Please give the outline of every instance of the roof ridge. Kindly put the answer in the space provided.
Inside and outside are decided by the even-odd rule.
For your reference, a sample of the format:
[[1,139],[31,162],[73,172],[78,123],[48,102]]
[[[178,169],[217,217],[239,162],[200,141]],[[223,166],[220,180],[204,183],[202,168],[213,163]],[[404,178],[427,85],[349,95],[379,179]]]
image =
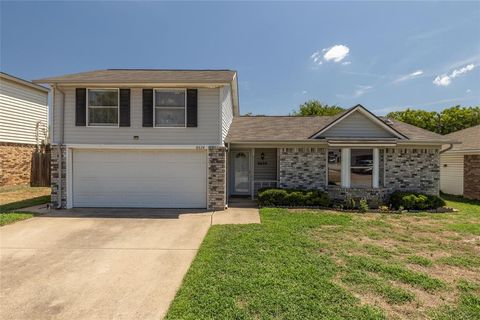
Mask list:
[[216,72],[221,71],[238,72],[236,70],[230,69],[171,69],[151,68],[107,68],[109,69],[96,70],[99,71],[185,71],[189,72],[194,71],[199,71],[203,72],[208,71],[212,71]]

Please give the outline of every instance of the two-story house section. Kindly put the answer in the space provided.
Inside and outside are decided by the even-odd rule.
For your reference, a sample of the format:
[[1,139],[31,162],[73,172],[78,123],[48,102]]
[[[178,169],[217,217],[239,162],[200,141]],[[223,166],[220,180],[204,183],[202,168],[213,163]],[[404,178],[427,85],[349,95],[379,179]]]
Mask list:
[[52,201],[58,207],[135,207],[224,209],[226,202],[226,150],[224,141],[234,115],[238,115],[237,77],[235,70],[123,70],[116,69],[79,73],[37,80],[34,82],[50,84],[52,91]]

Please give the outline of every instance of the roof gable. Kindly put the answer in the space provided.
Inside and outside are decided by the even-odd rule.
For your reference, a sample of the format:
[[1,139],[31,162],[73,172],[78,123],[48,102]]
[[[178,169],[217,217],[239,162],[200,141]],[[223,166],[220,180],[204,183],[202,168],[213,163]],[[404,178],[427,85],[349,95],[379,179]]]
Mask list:
[[391,138],[406,139],[406,137],[360,105],[357,105],[334,119],[319,131],[309,138],[315,139],[324,138]]

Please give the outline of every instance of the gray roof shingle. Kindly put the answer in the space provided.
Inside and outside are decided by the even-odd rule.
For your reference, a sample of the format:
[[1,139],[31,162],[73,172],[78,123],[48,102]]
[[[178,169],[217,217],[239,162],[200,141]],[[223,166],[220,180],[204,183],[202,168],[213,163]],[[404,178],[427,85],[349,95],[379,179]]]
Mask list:
[[34,80],[33,83],[62,83],[66,84],[71,83],[228,83],[232,82],[236,74],[236,71],[230,70],[171,70],[149,69],[106,69],[65,75]]
[[[313,135],[340,116],[307,116],[303,117],[289,116],[244,116],[234,117],[231,127],[226,138],[226,142],[269,141],[303,141],[307,140]],[[452,140],[441,135],[395,120],[391,120],[391,127],[407,137],[410,141],[441,142],[448,143]]]
[[449,139],[454,140],[461,142],[461,144],[455,145],[453,146],[452,150],[456,151],[465,150],[480,150],[480,125],[476,125],[478,126],[471,127],[445,135],[444,137]]

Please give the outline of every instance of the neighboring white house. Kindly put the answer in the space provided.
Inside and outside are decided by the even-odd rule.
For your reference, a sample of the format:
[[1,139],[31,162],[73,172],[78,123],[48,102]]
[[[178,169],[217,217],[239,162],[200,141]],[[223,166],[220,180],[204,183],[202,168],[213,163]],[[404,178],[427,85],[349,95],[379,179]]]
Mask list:
[[30,182],[30,173],[31,155],[34,150],[36,145],[43,142],[47,139],[48,127],[48,96],[49,90],[44,87],[2,72],[0,72],[0,186],[9,185],[26,184]]
[[441,191],[448,194],[459,195],[474,199],[480,199],[480,125],[458,131],[444,136],[452,140],[461,142],[461,144],[454,145],[451,150],[444,152],[441,156]]

